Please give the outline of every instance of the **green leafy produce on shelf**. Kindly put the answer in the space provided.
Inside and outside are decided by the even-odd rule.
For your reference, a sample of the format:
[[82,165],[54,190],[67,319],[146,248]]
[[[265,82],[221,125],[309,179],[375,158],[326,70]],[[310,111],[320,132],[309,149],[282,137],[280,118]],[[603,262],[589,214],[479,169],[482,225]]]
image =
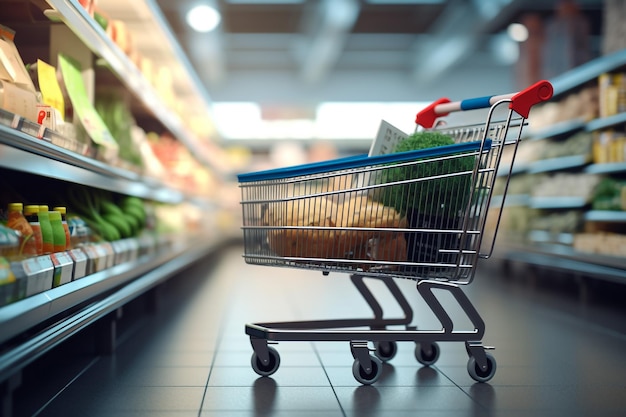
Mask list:
[[[382,188],[379,199],[383,204],[393,207],[402,214],[406,214],[410,209],[428,215],[452,214],[464,209],[467,202],[468,193],[472,176],[468,174],[391,186]],[[473,155],[465,157],[457,157],[441,161],[434,161],[399,167],[388,167],[380,176],[380,183],[387,183],[419,178],[432,178],[437,176],[469,171],[473,170],[475,159]],[[456,144],[450,136],[437,132],[424,131],[415,133],[401,142],[395,147],[394,152],[404,152]]]
[[120,205],[123,212],[134,219],[138,227],[143,227],[146,223],[146,212],[145,208],[144,203],[140,198],[132,196],[126,196],[121,200]]
[[119,157],[129,163],[136,166],[141,167],[143,163],[140,152],[138,148],[133,141],[132,134],[132,128],[136,123],[131,112],[130,107],[126,100],[117,92],[105,91],[107,92],[98,91],[96,97],[95,104],[95,108],[110,132],[115,139],[119,146]]
[[136,197],[122,197],[117,204],[112,193],[101,190],[93,189],[82,186],[74,186],[67,189],[67,205],[77,214],[100,236],[105,240],[111,241],[134,236],[144,227],[146,220],[146,215],[143,201]]
[[626,182],[607,177],[602,179],[594,189],[592,200],[592,208],[595,210],[620,211],[626,209]]

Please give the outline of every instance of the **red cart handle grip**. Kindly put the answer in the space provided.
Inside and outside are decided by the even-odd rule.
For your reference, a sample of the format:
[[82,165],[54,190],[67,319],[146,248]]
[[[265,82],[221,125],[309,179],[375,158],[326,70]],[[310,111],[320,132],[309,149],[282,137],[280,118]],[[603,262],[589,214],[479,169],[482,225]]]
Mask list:
[[512,97],[509,107],[526,119],[528,118],[530,110],[533,106],[541,102],[549,100],[553,95],[553,85],[548,81],[542,80],[519,92]]

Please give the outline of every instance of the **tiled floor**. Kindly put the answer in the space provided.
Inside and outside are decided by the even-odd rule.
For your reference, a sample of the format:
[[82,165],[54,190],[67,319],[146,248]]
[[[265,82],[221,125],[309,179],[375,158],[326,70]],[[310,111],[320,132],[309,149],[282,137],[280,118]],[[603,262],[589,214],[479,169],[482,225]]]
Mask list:
[[[415,361],[412,342],[400,342],[398,355],[384,366],[382,378],[372,386],[362,386],[352,377],[352,358],[347,342],[281,342],[277,347],[281,357],[280,369],[270,378],[256,376],[250,365],[251,347],[243,329],[246,322],[354,317],[367,317],[370,313],[344,274],[323,275],[317,272],[245,265],[241,257],[241,248],[235,247],[190,269],[167,287],[170,296],[159,313],[140,322],[111,357],[71,353],[72,346],[51,356],[48,370],[37,385],[26,375],[27,382],[17,393],[15,408],[17,415],[84,417],[113,416],[232,417],[255,416],[299,417],[368,416],[504,416],[511,417],[568,416],[626,416],[626,306],[614,310],[597,303],[583,307],[573,296],[557,297],[554,288],[532,291],[518,281],[508,281],[496,276],[500,271],[485,262],[474,283],[465,289],[486,322],[485,344],[496,346],[497,373],[489,383],[474,383],[466,371],[467,355],[462,343],[441,343],[441,357],[434,367],[422,367]],[[422,328],[437,328],[437,322],[418,300],[413,280],[400,281],[401,289],[415,305],[416,323]],[[371,286],[387,302],[390,296],[374,281]],[[567,289],[571,280],[553,281]],[[398,314],[397,306],[389,306],[389,315]],[[455,322],[462,328],[466,325],[462,317]],[[443,293],[443,303],[450,304]]]

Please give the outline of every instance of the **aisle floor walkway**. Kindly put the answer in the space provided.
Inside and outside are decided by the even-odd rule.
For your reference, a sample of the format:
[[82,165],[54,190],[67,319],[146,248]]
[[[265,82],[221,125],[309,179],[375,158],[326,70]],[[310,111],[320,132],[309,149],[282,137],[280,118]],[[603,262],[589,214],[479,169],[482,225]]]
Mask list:
[[[159,312],[141,321],[111,356],[70,355],[71,347],[51,357],[49,365],[58,370],[42,375],[40,385],[25,384],[18,392],[15,405],[16,415],[51,417],[131,417],[222,417],[275,416],[279,417],[402,416],[487,416],[526,417],[625,416],[626,412],[626,339],[624,311],[581,305],[574,297],[553,297],[495,276],[501,271],[488,265],[480,269],[476,280],[466,290],[486,322],[485,344],[496,346],[497,373],[489,383],[475,383],[466,371],[467,355],[462,343],[441,343],[441,359],[432,367],[422,367],[414,360],[414,343],[400,342],[397,356],[384,366],[382,377],[372,386],[361,386],[352,375],[352,358],[347,342],[283,342],[276,346],[281,356],[281,366],[271,378],[257,376],[249,365],[252,349],[244,331],[244,323],[261,321],[363,317],[372,315],[345,275],[246,265],[241,258],[241,248],[234,247],[193,267],[166,287],[169,296]],[[413,280],[401,280],[401,289],[415,306],[415,322],[422,328],[438,328],[437,322],[418,300]],[[372,289],[382,296],[384,306],[391,299],[379,282],[372,282]],[[391,304],[387,311],[391,317],[401,311]],[[462,317],[457,320],[461,328],[469,326]],[[443,293],[443,303],[453,306]]]

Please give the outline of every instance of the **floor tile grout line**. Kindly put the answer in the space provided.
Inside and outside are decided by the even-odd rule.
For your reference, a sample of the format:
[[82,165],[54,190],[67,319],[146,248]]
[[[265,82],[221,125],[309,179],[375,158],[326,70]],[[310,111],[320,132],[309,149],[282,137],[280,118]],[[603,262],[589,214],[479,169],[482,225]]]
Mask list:
[[489,411],[489,408],[485,406],[479,402],[468,392],[461,386],[458,384],[447,375],[440,368],[436,366],[433,367],[439,372],[446,378],[456,387],[467,396],[471,399],[471,401],[478,405],[481,408],[486,411]]
[[[211,378],[213,370],[215,367],[215,363],[221,347],[224,341],[224,335],[226,331],[225,325],[226,327],[227,320],[224,319],[220,321],[217,333],[216,337],[217,337],[215,348],[211,362],[208,375],[206,380],[206,384],[204,390],[200,403],[200,407],[198,413],[198,417],[201,417]],[[223,311],[222,318],[226,317],[230,315],[233,304],[225,303],[226,307],[223,307],[222,313]],[[229,289],[231,296],[234,291],[231,285]],[[224,297],[221,299],[230,299],[230,297]]]
[[323,371],[328,381],[330,386],[339,406],[341,412],[344,417],[347,417],[346,413],[343,407],[335,389],[335,388],[332,383],[325,367],[322,360],[316,345],[312,342],[310,342],[314,352],[316,356],[319,361]]
[[31,416],[35,417],[44,411],[47,407],[79,378],[84,374],[94,365],[101,359],[101,356],[97,356],[90,361],[85,367],[66,384],[42,406]]

